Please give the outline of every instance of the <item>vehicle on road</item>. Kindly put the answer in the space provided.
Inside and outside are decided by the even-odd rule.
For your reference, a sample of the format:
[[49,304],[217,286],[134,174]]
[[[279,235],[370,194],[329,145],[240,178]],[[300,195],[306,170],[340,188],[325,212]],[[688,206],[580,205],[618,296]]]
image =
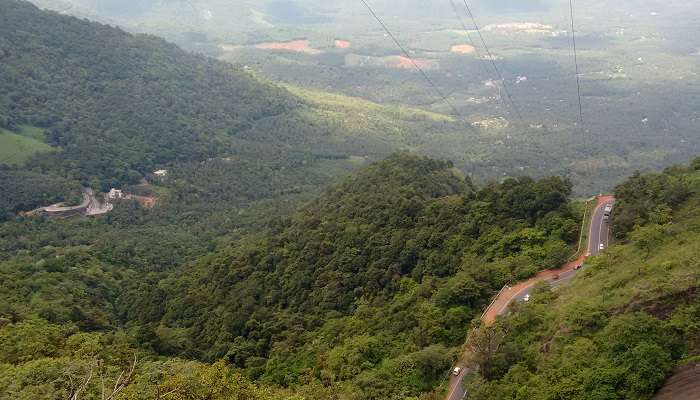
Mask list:
[[523,301],[528,302],[530,298],[530,295],[528,294],[527,293],[523,299]]
[[457,376],[459,376],[462,370],[462,368],[460,367],[454,367],[454,369],[452,371],[452,375]]
[[601,243],[600,242],[599,249],[601,250],[605,250],[605,244]]
[[575,266],[574,269],[574,270],[578,270],[582,268],[582,266],[583,265],[579,264]]
[[603,219],[608,221],[611,215],[612,209],[613,208],[612,204],[608,204],[605,206]]

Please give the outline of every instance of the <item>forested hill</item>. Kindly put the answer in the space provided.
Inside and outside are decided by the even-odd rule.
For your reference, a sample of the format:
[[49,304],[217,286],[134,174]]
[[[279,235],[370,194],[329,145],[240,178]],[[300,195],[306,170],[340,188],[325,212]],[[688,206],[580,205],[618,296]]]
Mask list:
[[524,177],[478,188],[456,175],[450,163],[399,153],[370,166],[328,192],[291,217],[272,221],[266,234],[238,242],[161,281],[141,284],[124,298],[122,319],[141,326],[143,343],[165,354],[184,354],[204,360],[225,359],[251,376],[282,385],[296,385],[316,380],[356,399],[397,398],[427,392],[439,382],[473,317],[505,282],[527,277],[543,267],[562,263],[572,252],[577,239],[579,216],[569,206],[570,183],[555,177],[537,181]]
[[[537,181],[523,177],[479,188],[453,174],[450,164],[400,153],[359,172],[289,218],[273,221],[267,227],[192,264],[163,275],[118,264],[100,246],[50,239],[52,229],[32,238],[15,234],[21,227],[12,222],[2,224],[9,242],[39,241],[43,247],[0,260],[0,393],[8,398],[70,398],[79,388],[85,398],[100,397],[102,379],[112,388],[120,373],[131,376],[120,398],[146,399],[175,390],[182,398],[233,399],[431,399],[463,343],[463,337],[490,298],[504,283],[526,278],[538,269],[559,263],[571,253],[580,214],[574,212],[568,199],[570,183],[554,177]],[[697,361],[699,350],[698,266],[700,219],[700,161],[691,166],[674,168],[660,174],[635,176],[617,188],[619,205],[614,217],[621,243],[595,258],[574,279],[571,286],[552,291],[543,287],[493,326],[493,343],[477,361],[488,367],[468,379],[469,394],[476,399],[649,399],[676,365]],[[137,366],[133,375],[127,374],[136,354]],[[631,217],[636,227],[624,229]],[[211,366],[200,361],[221,360]]]
[[48,143],[62,149],[33,161],[47,172],[59,169],[62,174],[83,180],[98,177],[114,185],[133,182],[154,168],[175,161],[193,161],[235,152],[237,136],[261,119],[282,114],[297,106],[297,101],[284,90],[260,82],[227,64],[184,52],[175,46],[155,37],[130,34],[116,28],[40,10],[28,2],[16,0],[0,0],[0,127],[17,131],[22,124],[44,129]]

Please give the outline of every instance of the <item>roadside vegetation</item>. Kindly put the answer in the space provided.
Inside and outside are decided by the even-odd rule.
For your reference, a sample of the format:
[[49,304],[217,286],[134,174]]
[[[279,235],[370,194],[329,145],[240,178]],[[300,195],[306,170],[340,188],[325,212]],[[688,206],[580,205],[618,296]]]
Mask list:
[[568,260],[575,260],[584,255],[588,252],[588,240],[590,232],[591,218],[597,204],[595,200],[580,200],[582,201],[573,202],[572,206],[577,214],[582,215],[581,220],[580,236],[579,237],[577,247],[577,251]]
[[[689,167],[673,167],[660,174],[635,175],[616,188],[617,203],[614,218],[619,243],[592,260],[570,286],[552,292],[543,287],[532,296],[530,302],[514,305],[512,314],[498,321],[495,328],[505,333],[499,351],[488,355],[489,367],[487,372],[473,378],[467,385],[474,399],[650,399],[676,367],[700,356],[700,298],[699,294],[700,276],[698,261],[700,237],[700,168],[697,160]],[[633,228],[627,229],[627,219],[634,216]]]

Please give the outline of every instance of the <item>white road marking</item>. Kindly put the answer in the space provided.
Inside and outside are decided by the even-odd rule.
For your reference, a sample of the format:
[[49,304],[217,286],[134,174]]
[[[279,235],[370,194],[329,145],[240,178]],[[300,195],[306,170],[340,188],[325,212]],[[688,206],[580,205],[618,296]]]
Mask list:
[[457,376],[457,384],[448,395],[448,399],[452,399],[454,394],[457,389],[461,384],[462,379],[460,378],[461,372],[460,375]]
[[605,221],[604,218],[601,218],[599,230],[598,242],[598,252],[600,249],[600,244],[602,244],[602,232],[604,221]]

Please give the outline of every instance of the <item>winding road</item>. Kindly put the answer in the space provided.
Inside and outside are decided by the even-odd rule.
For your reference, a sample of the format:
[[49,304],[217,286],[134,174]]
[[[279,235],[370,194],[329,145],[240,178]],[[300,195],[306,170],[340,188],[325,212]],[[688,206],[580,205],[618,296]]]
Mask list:
[[59,217],[67,217],[76,215],[97,216],[105,214],[109,212],[113,209],[113,205],[107,201],[100,202],[91,188],[82,188],[82,195],[83,198],[81,204],[74,206],[65,206],[64,203],[59,203],[36,209],[28,213],[30,215],[42,213],[46,213],[49,215]]
[[[569,262],[562,267],[541,271],[534,277],[511,286],[504,287],[485,311],[481,319],[487,325],[492,324],[498,316],[503,314],[508,310],[508,306],[515,301],[523,301],[530,293],[538,282],[548,282],[554,287],[568,283],[575,275],[579,271],[578,267],[582,265],[588,257],[598,254],[601,250],[601,243],[606,250],[609,244],[610,231],[608,221],[604,216],[606,206],[614,204],[615,198],[611,196],[599,196],[592,215],[588,235],[587,252],[574,261]],[[452,374],[446,400],[462,400],[466,395],[462,383],[466,370],[465,365],[461,360],[456,366],[462,368],[462,372],[457,377]]]

